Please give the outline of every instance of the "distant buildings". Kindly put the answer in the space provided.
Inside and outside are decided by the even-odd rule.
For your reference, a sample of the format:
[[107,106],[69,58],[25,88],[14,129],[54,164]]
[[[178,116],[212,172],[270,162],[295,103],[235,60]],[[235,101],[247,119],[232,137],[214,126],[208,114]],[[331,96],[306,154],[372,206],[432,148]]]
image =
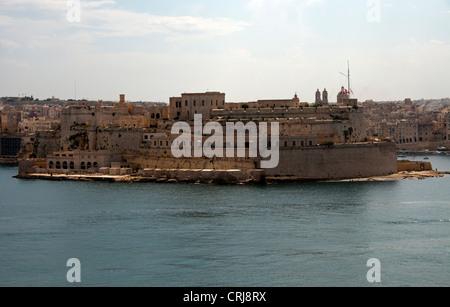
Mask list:
[[430,101],[424,104],[420,104],[409,99],[402,102],[392,102],[376,103],[370,102],[364,103],[364,111],[367,123],[367,130],[369,135],[393,139],[399,146],[420,147],[436,147],[439,145],[433,143],[444,143],[449,140],[448,125],[448,110],[445,104],[438,108],[429,109]]

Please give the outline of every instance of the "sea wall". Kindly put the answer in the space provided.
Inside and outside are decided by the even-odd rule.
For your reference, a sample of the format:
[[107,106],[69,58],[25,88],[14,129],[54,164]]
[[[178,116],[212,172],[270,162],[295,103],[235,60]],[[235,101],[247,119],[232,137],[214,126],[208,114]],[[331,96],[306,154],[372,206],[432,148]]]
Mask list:
[[280,150],[280,161],[277,168],[265,170],[266,176],[271,177],[294,177],[306,180],[337,179],[356,178],[360,178],[376,176],[384,176],[398,172],[397,165],[396,147],[394,143],[364,143],[358,144],[335,145],[330,147],[324,146],[308,148],[309,147],[301,148]]
[[[294,148],[281,148],[278,167],[271,169],[260,169],[258,159],[234,159],[178,158],[162,155],[151,155],[140,152],[122,152],[122,162],[131,166],[126,169],[116,168],[114,166],[101,168],[98,175],[113,176],[121,176],[128,175],[164,181],[212,182],[229,183],[240,182],[251,180],[259,182],[267,180],[325,180],[359,178],[390,175],[398,172],[396,148],[394,143],[361,143],[357,144],[345,144],[329,146],[300,147]],[[75,170],[47,170],[45,166],[45,159],[41,160],[25,160],[19,162],[19,174],[41,173],[72,174]],[[417,170],[423,170],[420,164]],[[415,170],[408,166],[410,170]],[[427,165],[424,169],[428,169]]]
[[424,171],[428,171],[432,170],[432,164],[429,162],[424,162],[418,161],[414,162],[410,161],[398,161],[398,171],[401,172],[409,172]]

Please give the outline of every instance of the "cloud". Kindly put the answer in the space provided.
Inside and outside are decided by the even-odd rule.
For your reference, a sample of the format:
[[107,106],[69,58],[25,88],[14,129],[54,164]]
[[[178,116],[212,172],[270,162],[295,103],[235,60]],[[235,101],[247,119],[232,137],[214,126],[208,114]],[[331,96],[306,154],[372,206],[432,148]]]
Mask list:
[[167,41],[173,41],[185,37],[192,39],[207,38],[228,35],[234,32],[243,30],[248,24],[244,22],[235,21],[228,18],[208,18],[185,16],[161,16],[122,10],[112,9],[99,9],[83,11],[83,18],[89,26],[96,30],[98,35],[103,36],[128,37],[136,37],[159,33],[163,33],[167,35]]
[[7,58],[5,59],[0,60],[0,64],[1,63],[17,68],[28,68],[32,66],[27,62],[19,60]]
[[[68,23],[66,16],[73,7],[69,1],[57,0],[4,0],[0,6],[4,11],[19,10],[27,11],[26,16],[34,15],[33,18],[23,17],[8,17],[0,19],[0,25],[23,24],[24,20],[29,26],[30,32],[42,36],[43,32],[49,37],[67,30],[66,37],[74,35],[79,38],[87,38],[87,43],[105,37],[141,37],[156,34],[166,34],[166,41],[191,40],[209,39],[218,36],[225,36],[244,29],[250,24],[228,18],[207,18],[187,16],[170,16],[154,15],[147,13],[115,8],[116,2],[112,0],[86,1],[81,1],[81,23]],[[60,24],[50,30],[46,25],[55,22]],[[15,31],[10,29],[11,33]]]
[[443,41],[435,39],[431,39],[430,42],[432,44],[443,45],[444,43]]
[[250,0],[247,5],[247,7],[252,13],[254,17],[259,18],[264,18],[268,20],[274,19],[279,20],[287,20],[289,16],[296,15],[300,15],[302,11],[311,6],[315,4],[323,3],[323,0],[279,0],[275,1],[271,0]]
[[0,39],[0,45],[10,50],[11,50],[19,48],[20,45],[17,43],[13,41],[5,39]]

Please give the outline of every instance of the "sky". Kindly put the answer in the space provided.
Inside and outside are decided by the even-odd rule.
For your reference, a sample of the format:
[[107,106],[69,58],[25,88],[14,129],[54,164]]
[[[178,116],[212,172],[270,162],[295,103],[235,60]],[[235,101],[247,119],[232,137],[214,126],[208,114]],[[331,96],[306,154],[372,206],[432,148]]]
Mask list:
[[297,93],[302,102],[314,102],[316,89],[328,90],[331,101],[335,101],[341,86],[347,86],[347,67],[350,62],[351,88],[355,97],[362,101],[370,99],[377,101],[412,99],[446,98],[450,96],[450,0],[227,0],[170,0],[166,1],[144,0],[0,0],[0,96],[33,96],[42,100],[53,96],[63,99],[118,100],[120,94],[125,94],[127,100],[168,102],[170,97],[177,97],[184,93],[215,91],[226,93],[226,102],[245,102],[263,99],[290,99]]

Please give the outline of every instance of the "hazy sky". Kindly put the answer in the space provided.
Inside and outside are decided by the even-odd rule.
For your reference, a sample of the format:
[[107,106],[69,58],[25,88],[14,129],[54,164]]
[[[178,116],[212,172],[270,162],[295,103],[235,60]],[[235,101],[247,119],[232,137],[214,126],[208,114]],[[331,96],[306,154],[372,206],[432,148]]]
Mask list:
[[113,0],[81,1],[81,9],[77,10],[77,1],[59,0],[0,0],[0,96],[32,95],[42,99],[53,96],[65,99],[76,98],[116,100],[122,92],[128,100],[159,101],[168,102],[169,98],[185,92],[219,91],[227,94],[226,99],[230,102],[277,98],[292,98],[296,91],[302,101],[313,102],[316,90],[327,88],[331,101],[336,101],[337,91],[348,82],[339,72],[346,72],[348,59],[351,66],[353,92],[359,100],[391,100],[450,97],[450,0],[227,0],[170,0],[166,1],[142,0]]

